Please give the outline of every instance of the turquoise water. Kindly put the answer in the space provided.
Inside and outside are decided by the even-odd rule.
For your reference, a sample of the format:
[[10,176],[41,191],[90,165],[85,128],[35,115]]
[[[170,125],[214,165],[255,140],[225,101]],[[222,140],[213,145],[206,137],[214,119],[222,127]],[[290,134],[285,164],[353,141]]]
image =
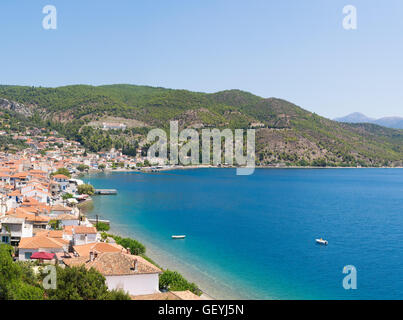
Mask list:
[[[284,299],[403,299],[403,169],[260,169],[250,176],[236,176],[234,169],[197,169],[171,171],[152,174],[138,173],[118,173],[93,175],[85,178],[97,188],[118,188],[118,196],[94,196],[94,208],[90,215],[98,214],[112,221],[114,229],[143,241],[153,257],[165,267],[176,268],[197,283],[208,293],[217,298]],[[354,265],[357,270],[357,290],[343,290],[342,283],[344,275],[342,271],[345,265]],[[316,245],[314,239],[319,237],[325,238],[330,242],[327,247]],[[170,240],[172,234],[187,234],[186,240]]]

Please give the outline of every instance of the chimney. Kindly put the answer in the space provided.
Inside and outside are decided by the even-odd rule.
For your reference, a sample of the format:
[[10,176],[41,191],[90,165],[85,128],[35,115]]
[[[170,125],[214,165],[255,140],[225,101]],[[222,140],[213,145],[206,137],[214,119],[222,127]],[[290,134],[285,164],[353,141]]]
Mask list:
[[90,261],[93,261],[94,259],[94,252],[92,251],[90,251],[89,255],[90,253]]
[[94,251],[94,261],[98,256],[98,252],[96,251]]
[[131,254],[130,249],[131,248],[126,248],[127,254]]

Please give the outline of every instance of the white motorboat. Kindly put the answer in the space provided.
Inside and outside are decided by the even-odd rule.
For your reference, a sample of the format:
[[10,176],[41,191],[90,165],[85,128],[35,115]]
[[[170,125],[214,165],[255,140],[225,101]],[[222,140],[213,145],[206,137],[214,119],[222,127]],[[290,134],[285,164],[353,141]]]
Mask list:
[[172,237],[171,235],[172,239],[183,239],[187,236],[185,235],[172,235]]
[[323,245],[328,245],[328,241],[321,238],[320,239],[316,239],[316,243]]

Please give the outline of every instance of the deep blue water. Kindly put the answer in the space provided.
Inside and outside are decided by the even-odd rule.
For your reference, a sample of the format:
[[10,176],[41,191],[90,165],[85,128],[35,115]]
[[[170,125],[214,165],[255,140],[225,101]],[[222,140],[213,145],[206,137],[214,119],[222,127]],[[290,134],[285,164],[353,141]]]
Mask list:
[[[94,196],[95,208],[91,214],[99,213],[103,218],[111,219],[114,226],[156,248],[169,257],[174,257],[183,262],[183,267],[194,280],[208,274],[213,296],[221,298],[306,299],[403,299],[403,169],[258,169],[252,176],[235,176],[235,169],[199,169],[195,170],[178,170],[153,174],[127,173],[98,174],[86,177],[95,187],[116,188],[119,192],[117,196]],[[357,270],[357,290],[346,290],[342,288],[343,268],[347,265],[354,265]],[[322,236],[330,242],[327,247],[316,245],[314,239]],[[187,234],[186,240],[170,240],[171,234]]]

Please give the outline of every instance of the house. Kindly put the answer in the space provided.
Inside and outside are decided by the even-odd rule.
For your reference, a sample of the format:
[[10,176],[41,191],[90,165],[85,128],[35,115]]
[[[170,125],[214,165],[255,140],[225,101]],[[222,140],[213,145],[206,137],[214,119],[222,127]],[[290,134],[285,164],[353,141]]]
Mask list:
[[61,214],[63,215],[59,215],[56,219],[60,221],[62,227],[65,226],[78,226],[79,224],[79,218],[74,215],[68,214]]
[[34,237],[26,238],[21,239],[18,248],[18,257],[19,261],[26,261],[31,259],[31,255],[35,252],[58,253],[68,252],[69,245],[69,241],[59,237],[55,238],[50,237],[48,234],[43,235],[41,234]]
[[55,217],[57,217],[61,215],[70,214],[72,213],[73,209],[68,207],[63,206],[63,205],[58,204],[51,207],[51,209],[50,216]]
[[53,176],[53,180],[58,184],[60,191],[65,191],[67,188],[69,184],[69,178],[66,176],[62,174],[57,174]]
[[28,182],[30,177],[28,172],[19,172],[10,176],[10,183],[14,185],[17,188],[23,186]]
[[29,190],[28,190],[24,192],[24,190],[21,190],[22,195],[26,197],[32,198],[36,200],[41,203],[48,203],[50,200],[50,194],[49,194],[47,189],[43,187],[37,186]]
[[19,207],[20,208],[15,208],[7,212],[7,213],[10,217],[23,218],[27,224],[32,224],[33,228],[46,229],[47,226],[50,220],[50,217],[43,215],[41,215],[37,212],[32,213],[27,210],[29,208],[25,208]]
[[73,244],[75,245],[79,245],[91,243],[95,243],[97,240],[97,231],[95,227],[79,226],[75,226],[72,228],[72,232]]
[[0,219],[1,225],[0,233],[0,237],[1,243],[9,244],[13,246],[17,246],[22,238],[32,237],[33,229],[33,225],[30,223],[26,223],[25,218],[20,218],[6,215]]
[[100,272],[106,279],[106,283],[109,290],[117,289],[121,289],[133,296],[140,295],[154,294],[159,292],[159,275],[163,272],[151,263],[141,257],[121,252],[107,252],[99,254],[95,252],[90,252],[90,256],[67,259],[63,259],[64,264],[69,267],[74,266],[83,265],[88,269],[93,268]]

